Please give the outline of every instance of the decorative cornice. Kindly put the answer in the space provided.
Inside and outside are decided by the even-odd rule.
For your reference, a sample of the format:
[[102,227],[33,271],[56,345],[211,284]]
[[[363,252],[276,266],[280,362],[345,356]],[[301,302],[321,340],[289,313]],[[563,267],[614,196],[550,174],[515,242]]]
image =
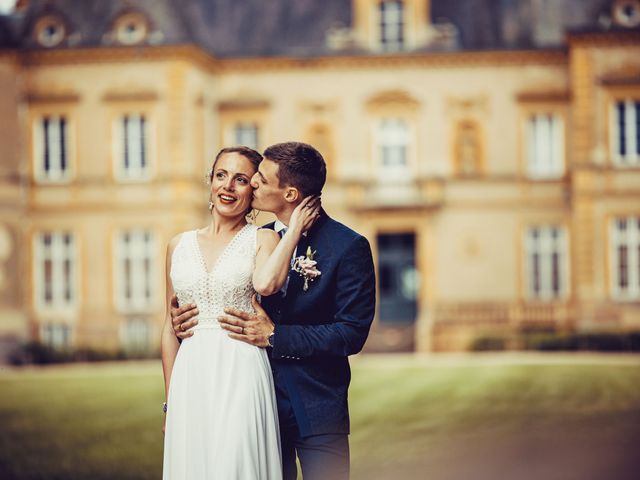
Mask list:
[[570,92],[566,91],[527,91],[525,92],[521,92],[516,95],[516,100],[520,103],[568,103],[571,98]]
[[229,111],[249,110],[268,109],[270,105],[269,100],[257,99],[231,99],[218,102],[217,107],[218,111],[222,112]]
[[20,62],[20,55],[17,51],[13,50],[4,49],[0,49],[0,61],[8,61],[15,64],[19,64]]
[[567,43],[569,47],[582,46],[614,47],[625,46],[637,46],[640,42],[640,29],[636,29],[628,31],[619,31],[621,30],[602,32],[604,31],[594,31],[572,32],[567,33]]
[[612,74],[608,74],[599,78],[598,83],[603,86],[613,88],[622,87],[620,88],[631,87],[640,87],[640,69],[638,73],[632,72],[626,73]]
[[568,55],[566,51],[557,49],[537,50],[458,51],[454,52],[418,52],[374,55],[376,54],[309,57],[270,57],[216,58],[193,44],[180,45],[82,48],[70,49],[30,50],[12,53],[19,57],[25,66],[92,64],[99,63],[180,60],[191,61],[207,72],[229,72],[341,68],[418,67],[443,67],[512,66],[538,64],[547,65],[568,65]]
[[28,92],[25,96],[24,100],[30,104],[59,103],[75,103],[80,101],[81,97],[79,94],[71,92],[65,93],[50,93]]
[[141,101],[156,101],[159,99],[159,95],[155,92],[151,91],[145,91],[119,92],[114,91],[112,92],[108,92],[102,97],[102,101],[109,102],[118,102]]
[[463,97],[453,96],[449,96],[445,98],[445,112],[463,116],[467,116],[476,113],[487,113],[489,109],[489,97],[485,94],[481,94],[479,95]]
[[373,109],[390,106],[403,107],[409,109],[417,109],[421,103],[413,97],[408,92],[401,90],[388,90],[379,93],[369,98],[366,102],[366,107],[369,109]]
[[512,66],[538,64],[545,65],[568,65],[568,55],[566,51],[554,49],[548,50],[471,51],[406,53],[375,55],[327,56],[310,58],[276,57],[228,58],[219,60],[219,70],[223,72],[271,70],[318,69],[339,68],[421,67],[429,67],[434,68],[443,67]]
[[214,72],[217,68],[218,60],[203,50],[191,44],[183,45],[155,46],[132,46],[66,49],[38,50],[25,51],[19,52],[23,65],[31,67],[46,65],[66,65],[110,63],[115,62],[119,63],[149,61],[186,60],[191,61],[207,72]]

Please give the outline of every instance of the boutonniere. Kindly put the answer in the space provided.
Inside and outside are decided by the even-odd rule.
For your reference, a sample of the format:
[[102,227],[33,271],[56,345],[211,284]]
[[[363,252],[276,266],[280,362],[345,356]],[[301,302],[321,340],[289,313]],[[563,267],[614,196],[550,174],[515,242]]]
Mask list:
[[312,251],[310,246],[308,246],[305,256],[300,256],[295,258],[292,268],[295,271],[304,278],[303,291],[307,291],[309,287],[309,282],[312,282],[316,278],[322,274],[316,267],[317,263],[314,258],[316,251]]

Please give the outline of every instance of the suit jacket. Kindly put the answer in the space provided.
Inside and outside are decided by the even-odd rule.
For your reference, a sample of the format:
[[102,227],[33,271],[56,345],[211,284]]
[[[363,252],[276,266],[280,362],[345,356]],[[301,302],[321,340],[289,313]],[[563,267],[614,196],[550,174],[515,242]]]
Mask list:
[[[375,311],[375,277],[371,249],[366,238],[329,217],[322,211],[321,216],[299,243],[296,256],[304,255],[309,245],[314,252],[321,275],[311,282],[307,291],[303,291],[304,279],[297,273],[291,270],[286,295],[278,293],[262,299],[263,306],[276,325],[270,357],[274,378],[278,388],[287,392],[301,436],[349,433],[349,419],[347,396],[351,373],[347,356],[360,352],[365,343]],[[273,222],[264,228],[273,228]]]

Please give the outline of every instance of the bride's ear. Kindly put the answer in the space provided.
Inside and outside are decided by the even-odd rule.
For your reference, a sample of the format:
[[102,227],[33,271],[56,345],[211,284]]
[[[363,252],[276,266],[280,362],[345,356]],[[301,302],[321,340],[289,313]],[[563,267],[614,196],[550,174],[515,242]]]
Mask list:
[[297,188],[293,187],[287,187],[285,193],[284,197],[287,202],[291,203],[295,203],[302,199],[301,193],[300,192]]

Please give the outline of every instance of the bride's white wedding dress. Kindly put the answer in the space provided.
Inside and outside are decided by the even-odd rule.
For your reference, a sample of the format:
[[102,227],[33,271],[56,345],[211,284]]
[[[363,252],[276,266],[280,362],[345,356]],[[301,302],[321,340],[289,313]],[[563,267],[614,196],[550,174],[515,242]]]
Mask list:
[[174,365],[170,382],[165,434],[163,480],[210,480],[282,479],[277,413],[272,374],[266,352],[262,349],[230,338],[217,322],[225,307],[231,306],[247,311],[253,311],[250,300],[253,293],[252,278],[255,262],[257,226],[247,224],[231,241],[217,260],[211,271],[208,271],[197,240],[197,231],[189,231],[182,234],[172,256],[170,276],[180,304],[195,303],[199,310],[198,323],[192,336],[181,343]]

